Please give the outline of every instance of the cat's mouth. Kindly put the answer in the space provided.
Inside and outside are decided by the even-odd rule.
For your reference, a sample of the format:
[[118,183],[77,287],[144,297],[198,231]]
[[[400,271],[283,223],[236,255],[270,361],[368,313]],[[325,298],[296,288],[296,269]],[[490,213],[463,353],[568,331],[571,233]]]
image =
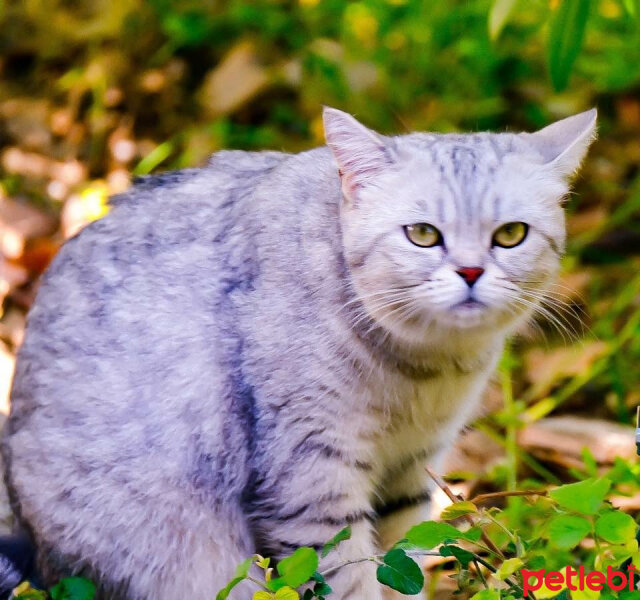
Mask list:
[[453,309],[470,310],[476,310],[486,308],[486,304],[472,297],[469,297],[463,301],[456,304],[452,307]]

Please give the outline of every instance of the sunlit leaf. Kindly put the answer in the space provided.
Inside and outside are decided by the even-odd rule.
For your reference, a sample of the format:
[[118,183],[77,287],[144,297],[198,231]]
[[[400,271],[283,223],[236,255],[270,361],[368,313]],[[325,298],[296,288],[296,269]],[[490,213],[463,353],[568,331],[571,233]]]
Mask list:
[[275,596],[275,600],[299,600],[299,595],[297,591],[288,586],[286,586],[276,591]]
[[494,0],[489,15],[488,26],[489,24],[489,34],[492,40],[497,39],[508,20],[512,12],[517,0]]
[[560,0],[559,6],[552,14],[549,34],[548,45],[549,68],[552,84],[556,91],[560,91],[566,88],[573,65],[581,49],[590,8],[590,0]]
[[230,581],[227,584],[224,588],[220,590],[216,596],[216,600],[226,600],[233,588],[235,587],[247,577],[251,566],[254,561],[253,556],[239,564],[236,570],[234,578]]
[[11,598],[18,600],[47,600],[47,595],[45,591],[41,590],[31,587],[30,582],[23,582],[14,589]]
[[510,558],[512,559],[505,560],[502,564],[498,569],[495,575],[497,579],[504,580],[506,579],[514,573],[524,565],[523,559],[518,558]]
[[326,543],[322,549],[321,554],[322,558],[326,557],[329,553],[336,549],[341,542],[348,540],[351,536],[351,527],[347,526],[336,534],[331,540]]
[[[601,590],[592,590],[585,586],[583,590],[578,589],[570,591],[571,599],[574,600],[597,600],[601,595]],[[538,598],[538,594],[536,591],[536,595]],[[573,587],[578,587],[577,585]]]
[[495,589],[483,589],[472,596],[470,600],[500,600],[500,592]]
[[145,175],[149,173],[163,162],[170,156],[174,149],[174,144],[170,141],[165,141],[157,146],[138,163],[134,170],[134,175]]
[[638,14],[638,10],[636,4],[637,0],[623,0],[623,4],[629,16],[634,17]]
[[456,539],[467,538],[466,534],[450,524],[433,521],[426,521],[413,527],[407,532],[405,536],[409,543],[419,548],[426,549],[432,549],[448,539]]
[[637,526],[633,518],[628,514],[618,511],[612,511],[604,514],[599,517],[596,522],[595,527],[596,534],[603,539],[609,542],[617,544],[623,544],[635,541],[636,530]]
[[461,501],[448,506],[442,511],[441,515],[441,519],[446,520],[452,520],[460,517],[465,515],[477,512],[477,508],[475,504],[469,501]]
[[550,495],[561,507],[581,513],[586,514],[595,514],[598,510],[603,502],[611,484],[609,480],[605,478],[597,479],[591,478],[580,482],[561,486],[550,491]]
[[552,544],[560,548],[567,549],[573,548],[583,539],[584,539],[591,530],[591,523],[585,518],[573,515],[556,515],[550,520],[548,528],[548,536]]
[[311,547],[300,547],[290,556],[285,558],[278,563],[277,567],[280,577],[270,582],[269,588],[276,590],[286,586],[293,588],[297,588],[311,579],[318,566],[318,555]]

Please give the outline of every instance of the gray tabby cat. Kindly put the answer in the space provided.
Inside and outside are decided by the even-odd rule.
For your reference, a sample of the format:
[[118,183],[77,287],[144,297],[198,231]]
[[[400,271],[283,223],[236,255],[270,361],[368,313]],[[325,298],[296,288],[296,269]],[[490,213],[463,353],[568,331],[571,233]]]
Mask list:
[[[430,488],[422,465],[434,466],[475,411],[508,334],[529,315],[557,272],[565,236],[562,200],[595,132],[595,110],[560,121],[535,134],[500,134],[379,136],[339,110],[324,110],[327,146],[299,154],[220,152],[203,168],[152,177],[115,200],[111,213],[65,244],[43,279],[20,352],[3,446],[8,482],[18,520],[33,537],[46,580],[81,572],[98,581],[102,597],[135,600],[210,599],[232,575],[237,563],[255,552],[280,558],[300,545],[319,547],[348,523],[354,535],[320,567],[371,554],[401,538],[409,526],[426,518]],[[370,562],[338,570],[329,580],[338,599],[381,600],[383,593]],[[249,598],[246,587],[231,598]]]

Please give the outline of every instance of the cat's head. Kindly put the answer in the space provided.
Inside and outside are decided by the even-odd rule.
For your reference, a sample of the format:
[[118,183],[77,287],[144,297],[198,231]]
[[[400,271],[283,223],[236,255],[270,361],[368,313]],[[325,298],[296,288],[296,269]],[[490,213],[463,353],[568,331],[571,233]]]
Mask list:
[[341,210],[344,252],[358,298],[375,322],[404,340],[418,342],[430,333],[453,334],[457,331],[507,330],[532,311],[546,293],[557,271],[566,238],[562,201],[568,191],[570,177],[576,172],[595,134],[596,110],[592,110],[561,120],[535,133],[417,134],[386,138],[368,129],[351,116],[335,109],[324,109],[325,134],[339,171],[344,199]]

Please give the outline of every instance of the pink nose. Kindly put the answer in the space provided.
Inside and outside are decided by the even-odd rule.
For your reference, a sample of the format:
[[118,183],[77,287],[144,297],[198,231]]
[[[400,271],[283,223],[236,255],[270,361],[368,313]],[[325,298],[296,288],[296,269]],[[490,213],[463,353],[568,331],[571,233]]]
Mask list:
[[482,274],[484,273],[484,269],[480,267],[461,267],[455,271],[465,280],[465,281],[469,287],[472,287]]

